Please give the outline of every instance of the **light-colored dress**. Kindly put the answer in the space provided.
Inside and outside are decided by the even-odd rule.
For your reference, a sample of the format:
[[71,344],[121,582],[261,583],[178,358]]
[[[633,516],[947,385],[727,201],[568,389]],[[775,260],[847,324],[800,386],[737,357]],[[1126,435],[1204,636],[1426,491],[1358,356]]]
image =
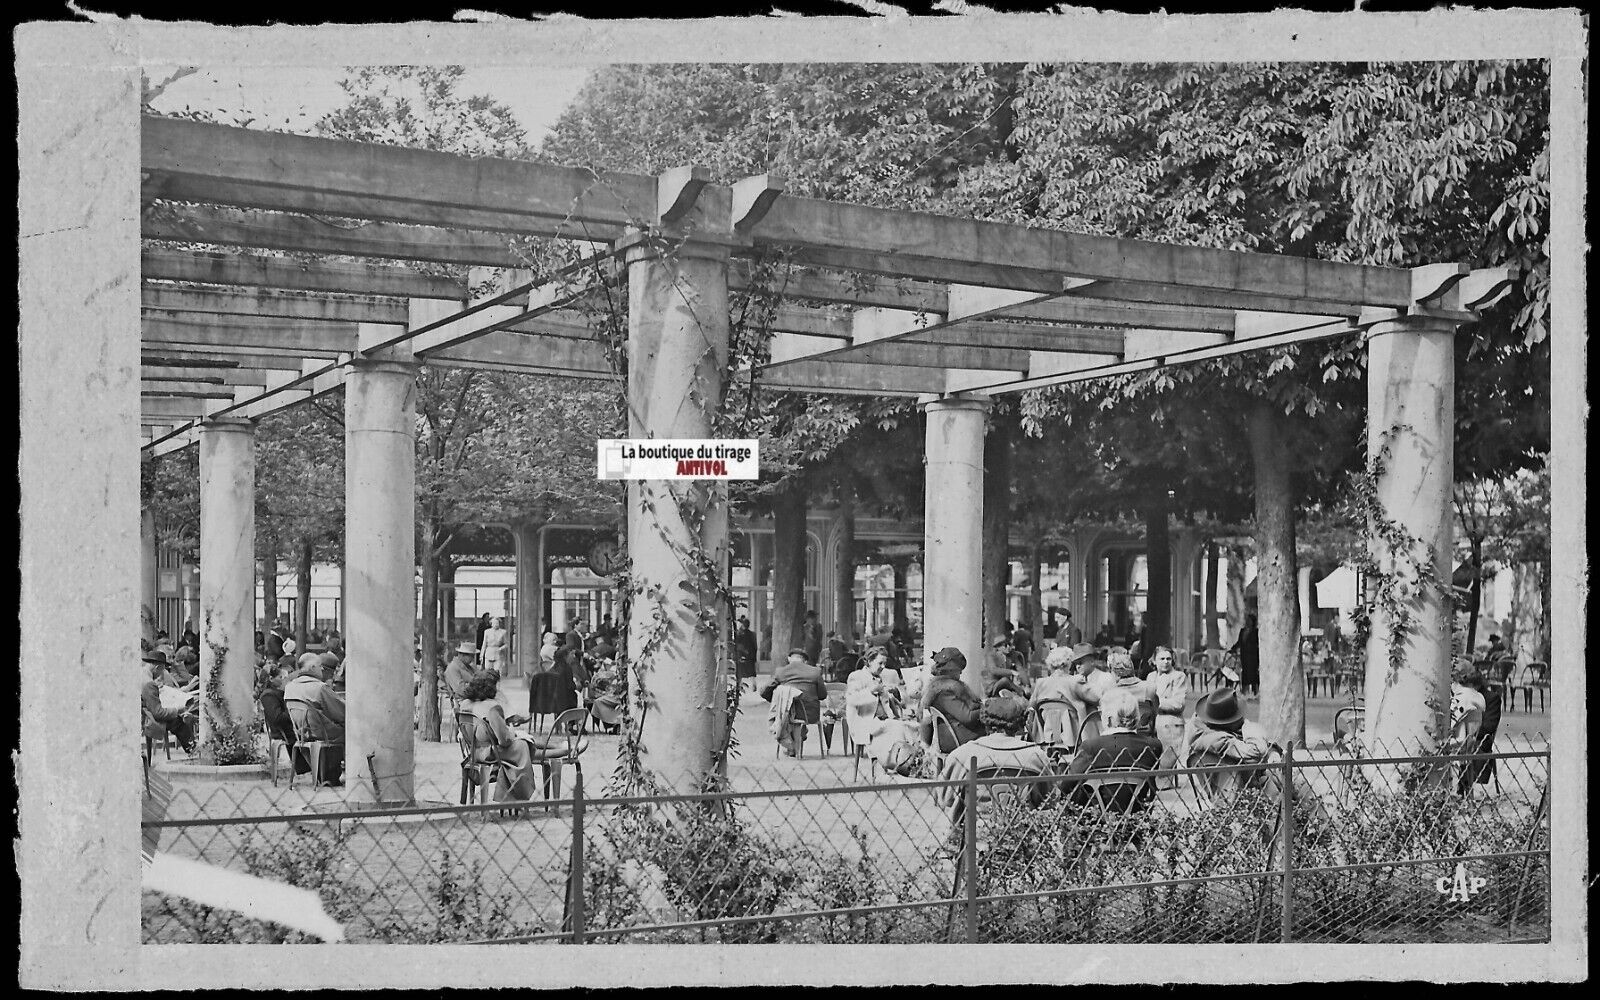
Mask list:
[[883,702],[883,679],[874,676],[867,667],[861,667],[849,674],[845,695],[847,728],[852,742],[865,748],[868,756],[881,764],[894,744],[900,742],[917,743],[916,726],[897,719],[879,716],[880,710],[888,712]]
[[497,760],[509,765],[509,775],[503,775],[498,784],[496,799],[531,799],[536,786],[534,781],[531,744],[507,724],[502,706],[496,701],[463,701],[459,710],[471,713],[477,720],[475,759],[482,761]]

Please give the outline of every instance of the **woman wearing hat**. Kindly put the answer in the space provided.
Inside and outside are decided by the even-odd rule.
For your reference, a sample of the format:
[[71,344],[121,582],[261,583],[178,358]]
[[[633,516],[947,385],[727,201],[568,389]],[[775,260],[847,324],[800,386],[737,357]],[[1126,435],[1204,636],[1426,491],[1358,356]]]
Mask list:
[[946,753],[978,737],[986,731],[980,717],[981,701],[961,679],[966,665],[965,656],[956,647],[946,647],[933,654],[930,674],[924,687],[921,707],[936,709],[949,721],[954,732],[955,743],[950,745],[947,731],[933,732],[934,725],[930,716],[924,718],[922,729],[925,741],[931,744],[935,735],[940,743],[939,750]]
[[[1026,723],[1026,704],[1020,699],[1008,697],[991,697],[982,702],[979,711],[980,723],[988,732],[954,748],[947,754],[939,781],[964,781],[970,772],[996,767],[1013,768],[1043,775],[1049,768],[1048,754],[1043,746],[1021,739]],[[964,798],[962,787],[953,785],[940,788],[941,801],[952,809],[952,822],[958,824],[961,820],[961,808]],[[1023,792],[1021,786],[1009,786],[1016,793],[1025,795],[1030,804],[1041,803],[1050,789],[1046,782],[1033,782]]]

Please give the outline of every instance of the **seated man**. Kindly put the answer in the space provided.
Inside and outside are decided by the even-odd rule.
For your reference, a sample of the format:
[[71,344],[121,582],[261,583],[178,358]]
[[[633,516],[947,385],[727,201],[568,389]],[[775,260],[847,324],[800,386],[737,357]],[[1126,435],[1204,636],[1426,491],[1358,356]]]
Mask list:
[[284,703],[292,712],[295,702],[305,707],[308,735],[327,744],[322,750],[323,772],[317,779],[339,784],[343,765],[343,744],[346,701],[326,683],[320,662],[310,664],[290,677],[284,688]]
[[[954,647],[946,647],[933,654],[930,675],[925,683],[921,703],[923,709],[922,734],[924,741],[931,745],[937,736],[940,751],[946,753],[986,732],[980,717],[981,702],[961,678],[967,662],[960,650]],[[942,730],[935,732],[935,724],[927,709],[937,709],[949,723],[953,734]]]
[[189,708],[171,708],[163,706],[160,694],[160,679],[167,669],[166,656],[157,649],[141,654],[145,668],[140,687],[142,709],[145,716],[144,735],[148,738],[161,740],[168,731],[172,734],[187,755],[193,756],[195,732],[195,705],[191,702]]
[[[1186,730],[1179,756],[1186,767],[1213,767],[1221,765],[1250,764],[1267,761],[1272,746],[1256,727],[1246,723],[1237,690],[1226,686],[1202,697],[1196,702],[1194,714]],[[1205,776],[1213,795],[1260,783],[1261,771],[1225,771]]]
[[1102,696],[1115,685],[1116,677],[1107,670],[1098,649],[1088,643],[1079,643],[1070,648],[1069,661],[1073,671],[1065,686],[1067,695],[1077,711],[1080,723],[1099,707]]
[[[983,700],[980,716],[987,733],[957,747],[946,755],[943,770],[939,777],[940,781],[964,781],[970,773],[988,768],[1004,767],[1040,774],[1048,773],[1048,756],[1043,746],[1021,739],[1026,717],[1025,704],[1019,698],[993,697]],[[1049,789],[1049,783],[1040,781],[1027,784],[992,785],[980,789],[980,798],[1021,796],[1032,806],[1044,801]],[[950,807],[952,822],[960,824],[963,814],[964,792],[958,784],[940,788],[940,802]]]
[[[787,701],[791,697],[799,703],[806,725],[820,723],[822,704],[827,700],[828,692],[820,669],[813,664],[809,654],[805,649],[797,647],[789,651],[787,661],[776,668],[770,680],[760,693],[763,699],[773,703],[773,732],[788,756],[796,756],[796,729],[800,742],[804,741],[806,728],[787,725]],[[793,696],[785,694],[782,704],[774,698],[775,691],[784,685],[794,689]]]
[[1000,634],[991,639],[990,647],[986,652],[981,673],[984,692],[987,697],[995,697],[1003,691],[1009,691],[1025,698],[1027,694],[1028,678],[1014,667],[1011,660],[1014,644],[1009,634]]
[[297,774],[303,774],[309,771],[309,764],[304,755],[298,755],[294,752],[295,744],[293,727],[283,697],[283,678],[274,663],[269,667],[258,697],[267,726],[276,738],[283,741],[288,751],[289,759]]
[[[1137,697],[1126,689],[1114,688],[1106,693],[1100,704],[1102,727],[1099,735],[1085,740],[1079,748],[1068,769],[1068,774],[1086,774],[1122,768],[1153,770],[1160,766],[1163,747],[1159,739],[1135,731],[1140,709]],[[1154,780],[1144,783],[1138,802],[1112,802],[1113,807],[1124,812],[1147,805],[1155,796]],[[1089,805],[1094,796],[1093,787],[1080,781],[1072,786],[1069,799],[1077,806]]]

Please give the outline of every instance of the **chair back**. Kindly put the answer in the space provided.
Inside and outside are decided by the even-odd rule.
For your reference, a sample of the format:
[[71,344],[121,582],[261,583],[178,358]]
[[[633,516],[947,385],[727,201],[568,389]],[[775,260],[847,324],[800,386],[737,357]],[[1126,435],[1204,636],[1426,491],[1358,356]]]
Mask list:
[[1147,804],[1154,795],[1153,778],[1140,768],[1124,766],[1114,766],[1094,771],[1080,780],[1078,787],[1087,791],[1074,790],[1074,796],[1085,805],[1093,805],[1107,815],[1125,815]]
[[1101,728],[1101,712],[1096,709],[1089,713],[1079,724],[1077,734],[1076,745],[1081,746],[1085,740],[1099,737]]
[[[986,799],[998,805],[1003,802],[1018,803],[1027,801],[1036,786],[1032,783],[999,782],[986,786],[979,786],[979,801]],[[1031,768],[1014,765],[989,765],[977,769],[975,776],[979,781],[995,778],[1042,776],[1044,772]]]
[[861,660],[860,655],[853,653],[847,653],[836,661],[834,665],[835,672],[839,674],[847,674],[859,668]]
[[1034,708],[1037,725],[1038,742],[1053,744],[1061,742],[1061,737],[1067,733],[1076,734],[1076,712],[1074,706],[1068,701],[1060,699],[1046,699],[1040,701]]
[[551,733],[567,738],[569,756],[575,756],[580,752],[590,716],[588,709],[581,707],[561,711],[551,724]]
[[296,743],[302,745],[318,741],[312,734],[309,723],[312,707],[309,703],[295,699],[285,699],[285,707],[290,719]]
[[1538,684],[1548,684],[1549,680],[1549,664],[1544,661],[1533,661],[1528,664],[1526,668],[1530,675],[1533,683]]
[[959,743],[959,739],[953,726],[940,710],[930,706],[926,710],[926,716],[932,723],[932,749],[936,755],[941,756],[949,751],[944,748],[944,741],[941,729],[948,734],[950,749],[954,749]]
[[463,762],[476,762],[476,752],[479,748],[478,731],[479,718],[471,712],[458,708],[454,713],[457,741]]

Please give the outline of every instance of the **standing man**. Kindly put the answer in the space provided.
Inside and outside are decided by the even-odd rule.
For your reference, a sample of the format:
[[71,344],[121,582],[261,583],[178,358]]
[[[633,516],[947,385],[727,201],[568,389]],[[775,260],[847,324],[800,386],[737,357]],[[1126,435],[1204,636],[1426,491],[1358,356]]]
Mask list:
[[742,690],[747,680],[750,682],[750,691],[755,691],[757,651],[757,639],[750,627],[748,616],[740,615],[733,639],[733,644],[736,674]]
[[494,618],[492,626],[483,633],[482,660],[484,668],[504,674],[506,665],[509,661],[509,637],[505,625],[506,619],[502,616]]
[[1034,643],[1031,625],[1028,621],[1022,621],[1012,633],[1012,639],[1013,647],[1022,658],[1024,665],[1033,661]]
[[801,632],[803,649],[809,662],[815,664],[820,660],[824,636],[816,610],[808,609],[805,616],[805,620]]
[[1259,655],[1257,615],[1252,613],[1247,616],[1233,650],[1238,655],[1240,667],[1239,688],[1241,693],[1257,694],[1259,690]]
[[[1171,768],[1180,766],[1178,755],[1182,745],[1184,726],[1183,716],[1188,690],[1188,679],[1184,673],[1176,669],[1174,652],[1166,646],[1157,646],[1153,652],[1151,659],[1153,670],[1146,682],[1154,688],[1157,701],[1156,735],[1164,747],[1160,767]],[[1168,787],[1176,787],[1176,777],[1170,776],[1166,779],[1158,779],[1158,783],[1166,782]]]
[[1057,644],[1061,646],[1074,646],[1083,641],[1083,635],[1081,629],[1074,624],[1070,610],[1061,610],[1061,614],[1063,619],[1059,626],[1057,637]]
[[576,618],[564,638],[564,646],[575,648],[581,652],[585,647],[586,634],[585,630],[586,622],[581,618]]

